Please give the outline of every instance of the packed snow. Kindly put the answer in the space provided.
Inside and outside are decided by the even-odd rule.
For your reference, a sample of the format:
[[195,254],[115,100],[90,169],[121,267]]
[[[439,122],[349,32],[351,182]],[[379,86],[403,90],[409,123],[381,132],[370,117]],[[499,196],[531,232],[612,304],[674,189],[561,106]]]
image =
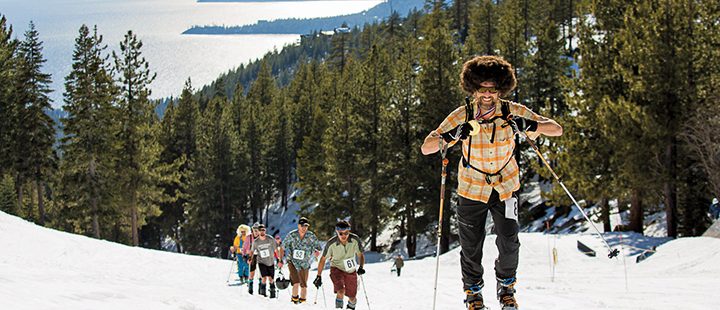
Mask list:
[[[226,281],[234,279],[232,261],[137,248],[44,228],[0,211],[0,309],[248,309],[286,309],[292,306],[288,290],[280,291],[278,299],[271,300],[257,295],[249,295],[245,286],[228,286]],[[522,309],[684,309],[718,309],[720,304],[715,293],[720,284],[720,239],[701,237],[672,240],[658,239],[657,253],[636,264],[634,256],[610,260],[597,237],[585,234],[547,235],[536,233],[521,233],[520,238],[522,244],[516,296]],[[364,286],[359,284],[358,309],[366,309],[368,300],[371,309],[432,309],[435,257],[407,261],[400,278],[390,272],[392,261],[367,264]],[[437,309],[463,309],[458,247],[441,257]],[[491,309],[500,309],[493,297],[494,280],[491,265],[497,254],[493,235],[486,238],[484,265],[488,271],[484,278],[488,284],[483,292]],[[308,309],[325,309],[325,300],[332,307],[333,300],[331,284],[328,273],[324,272],[324,292],[310,286],[307,303],[296,307]],[[647,248],[657,239],[626,233],[605,234],[613,246],[619,245],[621,235],[624,244]],[[598,251],[598,257],[586,257],[575,248],[578,240]],[[553,246],[557,249],[557,264],[552,273],[551,256]],[[637,249],[623,246],[626,254],[638,253]]]

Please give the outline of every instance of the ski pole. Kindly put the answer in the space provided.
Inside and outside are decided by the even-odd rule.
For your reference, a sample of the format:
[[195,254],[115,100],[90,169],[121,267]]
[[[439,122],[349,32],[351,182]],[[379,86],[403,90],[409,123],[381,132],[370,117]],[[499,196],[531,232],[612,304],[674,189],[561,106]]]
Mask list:
[[370,305],[365,286],[364,279],[362,275],[360,275],[361,282],[362,284],[363,290],[367,304],[368,308],[368,310],[370,310]]
[[533,141],[529,138],[525,132],[519,130],[516,123],[510,118],[509,122],[515,132],[520,134],[530,145],[540,158],[545,165],[550,171],[555,179],[561,186],[572,201],[577,209],[578,209],[587,221],[593,227],[597,234],[602,240],[605,245],[609,251],[608,258],[613,259],[611,258],[616,257],[619,253],[619,249],[612,249],[606,240],[599,231],[598,229],[579,205],[575,199],[551,167],[539,150]]
[[324,308],[327,308],[327,302],[325,294],[324,286],[321,286],[323,297],[324,304]]
[[439,267],[440,251],[440,247],[442,232],[442,224],[443,214],[444,198],[446,178],[447,174],[446,171],[446,167],[449,161],[446,157],[447,148],[447,144],[443,144],[442,138],[440,138],[442,163],[441,179],[440,200],[439,216],[438,225],[438,235],[436,253],[436,263],[435,274],[434,287],[433,306],[433,310],[436,308],[437,291],[437,287]]
[[620,232],[620,242],[621,248],[623,251],[623,262],[624,268],[625,284],[626,292],[630,291],[629,290],[628,285],[628,276],[627,271],[626,258],[624,254],[624,245],[622,232]]
[[231,259],[231,264],[229,272],[227,278],[226,283],[229,284],[230,277],[232,273],[234,267],[233,267],[236,263],[236,261],[232,260]]
[[318,297],[320,290],[320,288],[318,288],[317,287],[316,292],[313,304],[317,304]]

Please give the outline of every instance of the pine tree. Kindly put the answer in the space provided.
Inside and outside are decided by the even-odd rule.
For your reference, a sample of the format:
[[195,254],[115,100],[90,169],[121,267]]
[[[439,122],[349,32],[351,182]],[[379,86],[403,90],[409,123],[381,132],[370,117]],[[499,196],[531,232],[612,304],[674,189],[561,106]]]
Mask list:
[[[535,11],[539,21],[533,28],[537,37],[531,45],[534,52],[528,59],[525,83],[527,90],[527,99],[526,106],[544,116],[555,119],[567,113],[567,106],[564,95],[566,91],[563,81],[569,73],[570,63],[564,55],[564,43],[559,32],[557,18],[553,9],[557,0],[543,0],[538,3],[538,7]],[[531,163],[531,168],[539,173],[546,179],[552,179],[552,176],[534,152],[530,151],[519,159],[525,159]],[[561,152],[552,140],[546,141],[542,139],[537,143],[542,146],[545,158],[554,166],[557,153]],[[525,184],[528,177],[534,175],[527,165],[520,161],[522,175],[521,184]]]
[[224,245],[232,242],[230,231],[234,231],[232,222],[233,206],[233,193],[236,182],[236,166],[234,160],[237,150],[238,137],[232,121],[233,117],[232,107],[225,98],[216,97],[211,100],[206,109],[197,120],[196,135],[196,154],[191,162],[192,175],[190,179],[190,199],[187,210],[187,224],[183,226],[187,237],[185,244],[188,253],[208,255],[219,257],[223,253]]
[[[555,170],[561,176],[573,195],[583,197],[591,203],[598,201],[603,211],[603,220],[606,229],[610,229],[608,200],[619,192],[615,163],[616,155],[615,147],[610,142],[614,134],[605,130],[619,128],[610,112],[618,110],[606,105],[611,102],[616,102],[627,95],[626,83],[617,75],[613,65],[618,60],[617,33],[622,28],[624,8],[633,5],[624,1],[608,1],[590,3],[588,8],[582,10],[592,13],[592,18],[584,17],[579,24],[578,31],[581,49],[578,60],[581,76],[568,82],[566,97],[569,112],[557,119],[564,128],[563,136],[553,139],[559,149],[566,150],[557,154],[558,165]],[[560,216],[570,211],[571,202],[560,188],[555,187],[550,198],[562,207],[555,213]]]
[[17,71],[17,88],[15,93],[17,106],[16,115],[19,121],[17,125],[18,134],[14,137],[15,141],[16,176],[16,186],[18,190],[19,204],[22,208],[22,196],[20,187],[24,185],[26,180],[31,179],[36,189],[38,204],[38,223],[43,226],[45,221],[44,194],[45,184],[55,164],[55,155],[53,149],[53,144],[55,139],[53,121],[46,113],[51,107],[51,101],[48,96],[50,91],[51,75],[42,72],[42,67],[45,60],[42,54],[42,43],[39,39],[39,34],[35,28],[34,23],[30,22],[29,27],[25,34],[25,38],[18,46],[17,54],[19,59],[19,63]]
[[164,153],[161,157],[161,161],[168,164],[179,161],[183,161],[180,167],[180,182],[175,186],[170,185],[166,187],[166,194],[177,196],[177,200],[171,203],[163,204],[161,219],[162,235],[170,235],[178,246],[178,251],[183,253],[183,236],[180,231],[184,220],[185,206],[188,202],[187,198],[190,175],[189,164],[195,155],[196,120],[199,114],[198,103],[193,96],[193,90],[190,78],[188,78],[173,112],[172,121],[170,132],[171,137],[167,141]]
[[[312,94],[308,101],[310,117],[308,124],[307,132],[304,136],[302,146],[298,151],[297,158],[297,171],[298,181],[295,185],[302,190],[298,198],[303,205],[303,213],[307,214],[317,227],[333,227],[336,220],[341,214],[335,210],[335,205],[333,201],[338,194],[327,185],[335,182],[327,172],[327,146],[324,142],[323,138],[327,129],[335,119],[330,110],[335,101],[333,85],[337,84],[336,80],[337,76],[329,71],[327,64],[314,63],[311,67],[310,77],[313,77],[308,94]],[[329,237],[332,231],[315,231],[320,237]]]
[[11,214],[15,215],[17,211],[17,204],[15,192],[15,186],[12,177],[8,174],[3,174],[0,180],[0,211]]
[[288,110],[290,141],[290,158],[292,162],[292,182],[297,181],[297,161],[298,153],[303,147],[304,139],[308,135],[312,121],[312,113],[313,103],[318,92],[312,76],[313,71],[317,66],[317,62],[308,63],[301,61],[295,76],[285,91],[290,101],[288,105]]
[[117,134],[121,151],[116,164],[116,171],[121,172],[121,203],[129,214],[131,244],[136,246],[140,244],[139,235],[139,228],[144,224],[146,216],[155,216],[159,214],[159,208],[157,204],[164,199],[162,190],[159,186],[161,178],[170,177],[169,171],[162,171],[164,167],[159,163],[160,147],[158,142],[159,126],[154,104],[148,99],[150,92],[148,86],[154,79],[156,75],[150,72],[149,65],[141,53],[142,43],[132,31],[128,31],[120,45],[120,55],[113,52],[113,56],[115,64],[114,71],[118,74],[117,81],[120,86],[119,105],[119,114],[120,130]]
[[4,15],[0,15],[0,117],[3,121],[0,124],[0,176],[9,173],[13,163],[13,144],[14,142],[13,137],[16,126],[15,106],[13,105],[12,96],[16,63],[17,59],[14,57],[17,47],[18,41],[12,38],[12,26],[6,25],[6,19]]
[[278,162],[282,153],[276,152],[275,141],[268,137],[274,136],[278,137],[280,129],[277,118],[282,117],[283,113],[276,102],[278,90],[271,72],[271,68],[267,62],[262,62],[257,78],[250,88],[247,96],[248,104],[252,106],[254,127],[246,135],[254,135],[253,139],[257,139],[258,143],[250,143],[251,151],[251,163],[260,168],[254,168],[252,174],[257,183],[251,194],[251,208],[255,214],[269,204],[273,197],[277,188],[278,172],[279,167],[272,165]]
[[392,67],[394,79],[389,86],[391,95],[390,104],[387,108],[388,121],[384,122],[382,130],[389,133],[385,147],[388,159],[383,168],[391,181],[390,188],[396,201],[391,208],[394,218],[399,221],[400,237],[405,237],[408,256],[413,258],[416,254],[418,227],[427,226],[417,222],[423,219],[417,216],[417,202],[415,195],[417,185],[416,181],[419,177],[415,168],[422,159],[423,155],[417,152],[423,133],[417,131],[414,125],[418,122],[417,115],[418,106],[417,95],[417,75],[418,63],[416,49],[417,41],[413,38],[408,38],[401,43],[401,53]]
[[458,44],[464,44],[468,35],[469,30],[470,16],[470,11],[471,1],[467,0],[454,0],[452,4],[448,11],[453,12],[449,15],[452,17],[452,21],[451,28]]
[[[299,201],[303,203],[303,212],[308,213],[316,227],[330,227],[334,226],[335,220],[339,215],[333,211],[328,210],[332,205],[331,201],[330,190],[327,185],[330,181],[330,177],[326,172],[326,147],[323,141],[323,136],[329,125],[328,117],[318,103],[311,105],[312,111],[312,120],[308,134],[304,137],[304,141],[302,147],[298,152],[297,159],[297,169],[298,181],[295,185],[302,190],[299,196]],[[321,231],[316,231],[320,237],[329,237],[327,234]]]
[[526,27],[527,23],[523,15],[523,0],[508,0],[502,2],[498,8],[498,40],[497,48],[501,56],[511,64],[515,70],[518,81],[518,86],[514,92],[513,101],[523,103],[525,98],[524,91],[525,87],[524,83],[524,75],[522,73],[525,66],[525,61],[528,54],[528,44],[529,40],[526,37]]
[[476,55],[495,55],[497,47],[498,33],[497,27],[498,19],[497,5],[492,0],[483,0],[470,7],[470,22],[468,30],[468,37],[464,45],[464,55],[470,57]]
[[100,216],[108,213],[106,209],[114,203],[115,173],[113,169],[114,154],[117,150],[113,134],[117,130],[113,118],[115,117],[114,98],[117,92],[111,73],[110,65],[104,52],[106,48],[95,26],[91,34],[88,26],[82,25],[76,40],[71,73],[65,78],[64,109],[69,115],[63,119],[65,137],[62,140],[61,149],[64,155],[61,167],[63,182],[68,199],[72,200],[83,216],[91,219],[91,233],[96,238],[102,238]]
[[[456,48],[452,43],[445,13],[442,9],[441,1],[436,1],[432,10],[423,21],[423,28],[424,38],[421,44],[420,66],[422,70],[418,78],[419,88],[419,102],[418,115],[419,121],[416,125],[420,133],[417,139],[421,139],[440,124],[445,117],[455,108],[463,104],[458,88],[459,62]],[[418,179],[417,187],[423,189],[417,193],[416,199],[423,202],[421,206],[425,214],[432,218],[439,214],[440,173],[438,168],[439,162],[435,156],[425,156],[422,161],[418,163],[422,174]],[[449,232],[449,218],[453,215],[449,208],[445,208],[443,219],[443,231]],[[449,248],[449,234],[445,233],[441,241],[441,252],[446,252]],[[446,188],[451,189],[454,185],[450,181]],[[457,158],[452,156],[451,162]],[[448,180],[454,179],[448,175]]]
[[647,112],[657,125],[654,134],[658,136],[662,150],[656,153],[661,163],[661,178],[669,237],[678,237],[679,210],[678,197],[684,196],[679,185],[685,179],[680,158],[687,158],[679,138],[682,124],[696,116],[684,111],[694,111],[698,108],[696,72],[694,64],[695,55],[692,54],[694,43],[692,39],[695,34],[696,14],[691,2],[679,1],[650,1],[641,3],[626,12],[625,27],[620,36],[625,43],[620,50],[620,60],[618,68],[630,85],[630,97],[641,106],[647,108]]
[[184,236],[181,232],[184,221],[185,206],[188,202],[190,173],[189,164],[195,153],[195,122],[199,113],[197,100],[194,98],[191,80],[187,78],[180,97],[176,100],[171,98],[163,116],[159,139],[162,150],[160,157],[160,162],[165,165],[178,165],[177,173],[179,178],[170,180],[170,182],[160,184],[166,196],[173,198],[160,204],[160,216],[149,218],[147,225],[142,228],[141,233],[144,247],[161,248],[164,240],[169,238],[173,245],[170,249],[184,253]]
[[275,142],[271,148],[271,153],[275,155],[271,157],[270,166],[274,172],[273,181],[273,189],[280,195],[280,204],[283,210],[287,210],[288,204],[287,198],[291,179],[291,168],[292,164],[290,146],[291,146],[288,117],[288,101],[284,96],[275,101],[275,106],[274,111],[278,111],[279,115],[273,119],[271,123],[275,129],[274,133],[269,137]]
[[231,115],[233,124],[234,134],[238,137],[233,159],[235,168],[233,200],[234,201],[232,219],[235,223],[240,222],[245,223],[251,215],[251,211],[249,207],[250,199],[249,192],[252,187],[254,182],[250,175],[251,167],[249,154],[251,150],[251,146],[248,140],[243,137],[243,132],[246,121],[246,115],[251,115],[251,111],[247,110],[248,106],[242,85],[238,84],[235,89],[231,104]]
[[366,53],[366,59],[358,64],[360,73],[354,75],[350,83],[356,86],[351,88],[350,103],[350,110],[354,116],[351,121],[353,129],[351,140],[345,142],[368,147],[361,149],[362,154],[358,159],[357,163],[362,173],[361,178],[360,206],[365,212],[356,212],[354,219],[361,219],[365,226],[369,226],[370,234],[370,251],[377,251],[377,237],[381,231],[387,208],[381,205],[385,203],[384,198],[391,194],[387,190],[389,183],[386,175],[382,174],[386,159],[383,147],[392,131],[386,133],[382,132],[382,125],[386,120],[385,110],[390,98],[388,86],[391,81],[390,61],[388,51],[381,47],[382,43],[376,41]]
[[353,37],[347,24],[343,23],[340,28],[336,28],[334,34],[332,38],[332,50],[328,60],[332,67],[340,72],[344,72],[347,61],[347,57],[351,46],[350,43],[350,39]]
[[322,138],[326,152],[325,165],[326,177],[330,184],[326,183],[327,194],[331,200],[331,206],[322,206],[328,217],[341,218],[349,218],[354,231],[363,236],[367,231],[365,226],[367,222],[363,221],[362,196],[361,188],[363,180],[361,161],[364,153],[360,145],[356,143],[358,126],[355,122],[357,107],[352,99],[357,97],[353,94],[356,90],[353,80],[361,75],[360,66],[353,57],[348,57],[343,76],[335,75],[338,89],[337,105],[333,106],[328,114],[329,125]]

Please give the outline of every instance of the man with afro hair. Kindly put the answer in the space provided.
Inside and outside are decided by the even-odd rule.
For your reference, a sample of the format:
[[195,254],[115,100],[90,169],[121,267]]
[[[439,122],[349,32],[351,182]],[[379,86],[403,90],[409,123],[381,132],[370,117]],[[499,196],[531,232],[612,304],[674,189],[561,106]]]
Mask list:
[[484,285],[482,261],[486,219],[489,212],[493,219],[499,256],[495,261],[495,268],[497,296],[504,310],[519,309],[514,295],[520,245],[518,237],[519,227],[517,220],[518,201],[514,193],[520,188],[519,167],[514,157],[515,139],[515,130],[525,131],[532,139],[541,135],[560,136],[563,128],[553,120],[540,116],[523,105],[500,98],[509,95],[517,85],[514,70],[510,64],[499,56],[477,56],[464,63],[460,78],[460,86],[468,96],[464,105],[451,112],[436,129],[428,134],[421,148],[423,154],[428,155],[461,142],[462,156],[458,169],[458,190],[459,199],[457,210],[461,252],[461,266],[467,309],[471,310],[486,309],[481,292]]

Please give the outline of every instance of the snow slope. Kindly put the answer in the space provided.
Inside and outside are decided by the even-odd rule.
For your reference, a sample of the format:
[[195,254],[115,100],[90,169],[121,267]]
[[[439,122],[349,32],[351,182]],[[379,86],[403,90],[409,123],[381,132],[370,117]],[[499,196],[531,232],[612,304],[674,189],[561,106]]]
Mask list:
[[[278,300],[269,300],[256,296],[249,296],[244,287],[227,287],[227,282],[231,261],[136,248],[43,228],[13,216],[0,212],[0,309],[248,309],[289,309],[289,291],[281,291]],[[664,309],[681,307],[685,309],[719,309],[720,305],[715,293],[720,284],[720,238],[684,238],[667,242],[658,247],[658,253],[636,265],[634,257],[626,258],[628,285],[627,291],[622,259],[608,260],[599,240],[591,235],[544,235],[536,233],[523,233],[520,237],[522,241],[517,299],[523,309]],[[400,279],[390,273],[391,262],[368,264],[365,285],[372,309],[432,309],[435,258],[430,258],[407,262]],[[437,309],[463,309],[458,248],[440,257],[441,263]],[[497,255],[493,235],[486,239],[484,265],[488,271],[484,293],[492,309],[499,309],[492,297],[493,285],[492,262]],[[599,257],[589,258],[575,250],[577,239],[596,249]],[[296,307],[306,309],[324,309],[322,292],[316,305],[311,304],[317,290],[310,288],[309,294],[310,303]],[[551,273],[549,249],[554,243],[559,253],[553,282]],[[325,294],[328,304],[332,303],[330,278],[324,272]],[[367,303],[360,284],[359,309],[367,309]],[[636,236],[625,233],[623,242],[635,242]],[[616,242],[620,235],[611,235]]]

